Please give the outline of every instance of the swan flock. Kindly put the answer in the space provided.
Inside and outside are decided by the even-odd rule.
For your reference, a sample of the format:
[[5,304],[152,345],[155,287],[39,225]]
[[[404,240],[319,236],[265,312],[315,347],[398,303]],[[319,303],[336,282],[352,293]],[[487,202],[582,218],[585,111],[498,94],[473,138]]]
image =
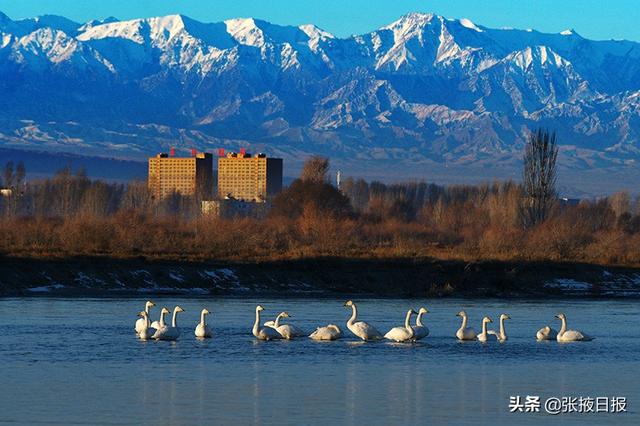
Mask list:
[[[351,299],[343,304],[352,311],[346,323],[346,328],[356,337],[364,341],[374,341],[387,340],[398,343],[415,342],[428,336],[430,330],[423,324],[422,317],[430,311],[423,307],[416,311],[412,308],[407,310],[402,325],[394,327],[384,334],[367,322],[358,319],[358,308]],[[309,334],[291,323],[282,321],[293,317],[288,312],[282,311],[274,319],[261,323],[261,314],[265,309],[261,304],[255,307],[255,319],[252,330],[253,336],[259,340],[269,341],[282,339],[287,340],[304,337],[319,341],[330,341],[342,338],[343,334],[342,330],[338,325],[332,324],[321,326]],[[174,307],[170,325],[166,323],[165,316],[172,313],[166,306],[161,308],[158,321],[150,321],[150,309],[156,306],[154,302],[147,300],[134,325],[134,330],[140,340],[155,340],[176,341],[181,334],[177,324],[178,314],[186,311],[178,305]],[[498,331],[487,328],[493,321],[489,316],[483,316],[481,323],[481,332],[477,333],[474,329],[468,326],[469,318],[466,312],[462,310],[455,315],[463,319],[454,336],[460,341],[478,341],[482,343],[494,341],[504,344],[508,339],[504,322],[512,318],[504,312],[499,318],[499,327]],[[536,341],[556,340],[560,342],[568,342],[589,341],[594,339],[580,331],[567,329],[566,314],[560,313],[555,316],[562,323],[558,332],[547,325],[536,332]],[[200,311],[200,321],[194,329],[194,336],[199,339],[205,339],[213,337],[213,331],[205,318],[212,313],[206,308]],[[414,325],[410,324],[413,315],[417,316]]]

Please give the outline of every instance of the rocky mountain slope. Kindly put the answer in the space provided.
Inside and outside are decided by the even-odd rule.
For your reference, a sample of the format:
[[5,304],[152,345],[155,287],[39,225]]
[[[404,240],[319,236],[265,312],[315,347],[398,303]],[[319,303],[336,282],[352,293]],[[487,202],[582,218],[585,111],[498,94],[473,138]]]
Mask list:
[[292,158],[303,153],[323,153],[339,159],[398,160],[402,163],[490,166],[514,166],[521,157],[521,149],[529,130],[543,125],[557,131],[562,144],[561,162],[567,168],[637,167],[640,154],[640,43],[625,41],[591,41],[570,30],[555,35],[526,30],[484,28],[466,19],[454,20],[431,14],[413,13],[370,33],[340,39],[313,25],[281,26],[255,19],[233,19],[218,23],[202,23],[181,15],[121,21],[112,18],[80,24],[55,15],[15,21],[0,12],[0,145],[138,158],[173,145],[204,150],[242,145]]

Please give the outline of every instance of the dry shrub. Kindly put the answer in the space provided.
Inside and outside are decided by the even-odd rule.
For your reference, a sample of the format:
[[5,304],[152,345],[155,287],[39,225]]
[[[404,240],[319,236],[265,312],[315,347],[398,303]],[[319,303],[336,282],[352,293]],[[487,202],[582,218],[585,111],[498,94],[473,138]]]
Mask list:
[[[577,206],[557,205],[550,217],[538,226],[526,229],[522,227],[519,208],[522,195],[521,187],[511,182],[488,185],[443,187],[421,183],[387,185],[377,182],[351,181],[342,192],[321,180],[301,180],[284,192],[268,219],[223,219],[196,216],[194,200],[177,196],[166,202],[153,204],[143,184],[133,183],[126,186],[102,183],[65,172],[54,178],[31,186],[23,198],[14,203],[0,202],[0,253],[24,256],[101,255],[119,257],[144,256],[163,258],[263,261],[324,256],[406,258],[421,257],[475,259],[502,259],[561,260],[630,265],[640,265],[640,221],[638,203],[633,204],[627,194],[621,194],[600,201],[584,201]],[[345,194],[353,194],[350,201]]]
[[525,234],[521,229],[513,228],[506,230],[500,226],[491,226],[485,230],[479,243],[479,250],[484,256],[488,256],[505,259],[506,258],[512,258],[516,259],[523,257],[522,245],[524,240]]
[[106,219],[88,218],[67,219],[58,230],[61,249],[66,253],[73,254],[87,254],[91,255],[96,254],[112,253],[111,246],[111,242],[113,241],[114,229],[112,222]]

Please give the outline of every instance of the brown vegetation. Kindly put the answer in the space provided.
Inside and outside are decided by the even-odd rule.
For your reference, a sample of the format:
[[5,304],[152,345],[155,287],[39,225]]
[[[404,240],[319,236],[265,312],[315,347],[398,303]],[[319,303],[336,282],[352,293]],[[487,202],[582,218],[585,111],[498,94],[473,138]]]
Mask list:
[[129,258],[140,256],[169,259],[261,261],[331,256],[354,258],[425,258],[476,260],[487,259],[527,261],[534,260],[570,261],[640,266],[640,203],[624,192],[601,200],[583,201],[578,205],[554,204],[544,221],[534,226],[527,226],[522,214],[523,188],[512,182],[472,186],[440,186],[422,183],[387,185],[377,182],[348,179],[343,183],[342,193],[322,179],[297,180],[276,199],[270,216],[264,220],[246,219],[225,220],[200,216],[195,202],[176,194],[160,203],[152,203],[144,183],[116,184],[90,180],[83,174],[64,170],[52,178],[23,185],[12,196],[0,198],[0,254],[27,257],[90,255]]

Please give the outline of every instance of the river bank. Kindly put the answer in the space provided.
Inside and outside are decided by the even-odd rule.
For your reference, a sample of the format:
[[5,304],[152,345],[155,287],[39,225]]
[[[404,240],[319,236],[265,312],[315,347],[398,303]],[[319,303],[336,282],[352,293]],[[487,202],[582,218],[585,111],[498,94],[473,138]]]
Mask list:
[[432,259],[372,260],[330,258],[258,263],[161,261],[141,258],[121,259],[80,257],[59,259],[44,259],[0,257],[0,296],[36,296],[40,295],[89,296],[160,294],[217,295],[275,294],[282,296],[311,295],[363,294],[387,297],[519,297],[566,296],[589,297],[640,297],[640,269],[575,263],[531,262],[506,262],[494,261],[470,262]]

